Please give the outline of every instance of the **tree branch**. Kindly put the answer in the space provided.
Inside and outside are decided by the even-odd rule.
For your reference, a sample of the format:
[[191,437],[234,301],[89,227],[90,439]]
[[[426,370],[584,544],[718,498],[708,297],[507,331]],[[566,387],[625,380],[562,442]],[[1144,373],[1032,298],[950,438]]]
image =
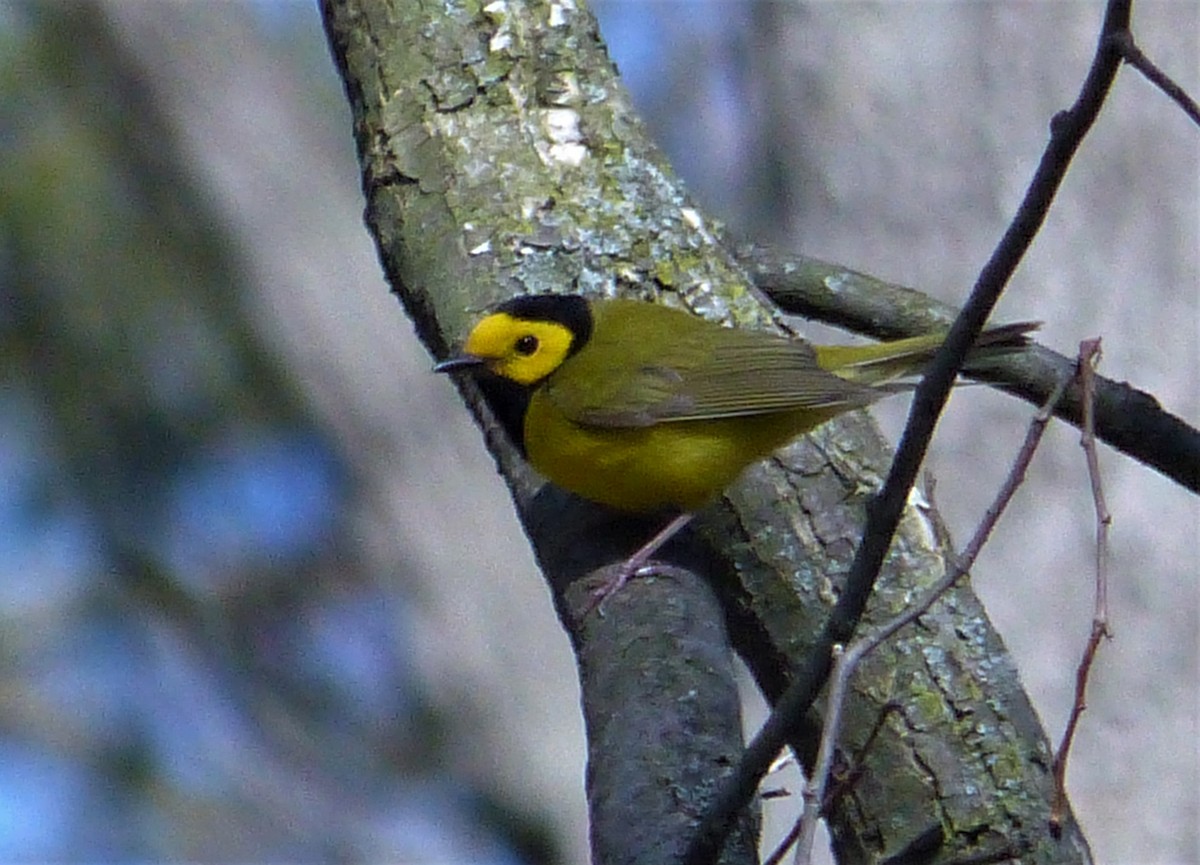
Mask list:
[[1121,53],[1125,61],[1137,69],[1152,83],[1180,107],[1193,123],[1200,125],[1200,108],[1187,92],[1145,55],[1136,44],[1132,34],[1129,30],[1114,32],[1111,36],[1112,43]]
[[[958,311],[913,289],[898,286],[836,265],[755,245],[741,245],[735,252],[762,290],[785,311],[843,327],[879,339],[895,339],[947,327]],[[1192,491],[1200,494],[1200,432],[1161,407],[1153,396],[1129,385],[1096,375],[1095,430],[1100,439]],[[1041,405],[1052,392],[1056,382],[1070,376],[1076,362],[1040,345],[1030,351],[997,361],[996,372],[985,380],[1006,382],[1000,388],[1033,404]],[[1055,414],[1078,427],[1082,421],[1083,400],[1080,386],[1072,385]]]
[[834,646],[848,642],[861,621],[904,511],[938,418],[967,355],[1008,282],[1040,228],[1077,149],[1097,117],[1119,68],[1120,57],[1109,35],[1128,30],[1131,0],[1110,0],[1093,62],[1073,107],[1053,117],[1050,139],[1016,214],[982,270],[964,308],[956,318],[915,393],[909,417],[883,488],[867,509],[866,524],[842,592],[813,648],[809,664],[796,676],[749,747],[736,774],[728,780],[689,851],[688,863],[711,862],[724,830],[810,707],[830,674]]
[[[614,293],[618,287],[650,294],[663,287],[745,285],[741,275],[687,204],[660,155],[644,136],[587,12],[517,1],[475,16],[434,4],[373,0],[325,0],[321,6],[331,48],[350,99],[367,203],[366,218],[391,283],[433,354],[440,356],[463,335],[476,310],[514,293],[572,289]],[[623,558],[652,532],[646,521],[629,519],[546,487],[524,464],[494,421],[480,392],[467,382],[462,390],[509,485],[576,652],[588,728],[588,797],[595,862],[675,863],[716,782],[736,760],[743,743],[730,646],[707,581],[680,568],[669,579],[635,580],[608,604],[606,618],[580,615],[598,568]],[[750,296],[735,304],[703,290],[688,297],[694,308],[720,309],[769,327],[770,315]],[[755,861],[754,824],[747,809],[727,850],[730,863]],[[698,564],[683,544],[663,551],[683,566]],[[604,147],[590,148],[582,130]]]

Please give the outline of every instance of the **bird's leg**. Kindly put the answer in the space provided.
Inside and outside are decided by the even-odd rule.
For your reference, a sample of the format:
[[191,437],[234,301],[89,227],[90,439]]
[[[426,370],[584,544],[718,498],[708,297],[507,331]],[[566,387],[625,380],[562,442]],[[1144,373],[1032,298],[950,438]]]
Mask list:
[[651,557],[692,520],[694,513],[683,513],[673,518],[670,522],[620,565],[615,574],[592,592],[592,600],[584,614],[585,616],[597,608],[603,616],[602,604],[605,600],[616,592],[632,578],[638,576],[646,576],[654,572],[654,566],[650,564]]

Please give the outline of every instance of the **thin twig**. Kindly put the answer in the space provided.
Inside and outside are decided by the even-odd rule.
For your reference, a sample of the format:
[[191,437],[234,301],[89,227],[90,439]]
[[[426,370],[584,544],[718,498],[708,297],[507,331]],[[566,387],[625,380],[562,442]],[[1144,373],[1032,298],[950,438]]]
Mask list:
[[866,755],[869,754],[876,740],[882,732],[888,718],[893,714],[902,713],[903,707],[898,701],[891,700],[883,707],[863,743],[854,754],[844,776],[836,777],[837,767],[830,767],[830,778],[836,781],[831,787],[827,787],[822,806],[822,814],[838,796],[846,794],[854,785],[862,775],[862,768]]
[[[838,777],[832,787],[827,787],[821,806],[822,814],[832,801],[853,787],[861,773],[856,767],[860,767],[865,757],[871,750],[890,715],[902,711],[902,706],[893,700],[884,706],[864,741],[852,758],[850,770],[845,777]],[[803,823],[802,818],[798,818],[770,856],[764,861],[763,865],[775,865],[780,862],[795,843],[802,829]],[[830,778],[835,770],[831,768]],[[784,753],[791,755],[790,751]]]
[[795,859],[796,865],[810,865],[816,829],[822,809],[829,770],[831,766],[851,672],[869,649],[861,648],[869,642],[864,640],[857,643],[847,652],[841,644],[834,645],[834,655],[828,704],[824,725],[814,769],[804,787],[803,798],[804,806],[799,825]]
[[967,301],[914,394],[910,415],[882,492],[868,505],[863,536],[841,593],[821,634],[815,640],[808,664],[797,671],[791,684],[779,698],[771,715],[746,750],[737,768],[723,781],[681,860],[687,865],[715,862],[721,845],[737,814],[750,802],[768,766],[800,724],[831,670],[833,645],[848,642],[860,620],[922,462],[938,418],[967,355],[1008,282],[1044,222],[1057,191],[1080,144],[1096,120],[1119,68],[1120,55],[1108,39],[1109,35],[1129,28],[1132,0],[1109,0],[1092,64],[1073,106],[1052,118],[1049,141],[1016,214],[980,274]]
[[1081,445],[1085,453],[1096,519],[1095,578],[1095,604],[1091,632],[1076,674],[1074,702],[1063,737],[1055,756],[1053,768],[1055,794],[1050,819],[1050,829],[1055,838],[1060,837],[1066,808],[1065,776],[1070,750],[1079,721],[1086,706],[1086,691],[1091,669],[1102,640],[1109,636],[1107,595],[1109,542],[1108,535],[1111,519],[1104,496],[1094,435],[1094,417],[1089,407],[1094,396],[1094,370],[1102,352],[1099,338],[1080,343],[1078,368],[1084,394],[1084,412]]
[[1131,32],[1126,30],[1112,34],[1111,40],[1126,62],[1139,71],[1182,109],[1195,124],[1200,125],[1200,106],[1188,95],[1186,91],[1149,59],[1138,47]]
[[843,651],[836,646],[827,711],[817,758],[804,794],[805,806],[798,835],[796,863],[810,863],[815,826],[825,799],[825,791],[841,716],[842,704],[850,679],[861,660],[901,629],[921,616],[972,567],[1013,496],[1025,478],[1030,464],[1058,403],[1071,381],[1063,378],[1047,401],[1032,418],[1026,436],[1002,485],[963,552],[949,570],[924,596],[921,601],[902,612],[871,635],[862,638]]
[[803,825],[802,821],[798,820],[794,822],[788,833],[776,847],[774,851],[764,860],[763,865],[778,865],[783,859],[798,837]]

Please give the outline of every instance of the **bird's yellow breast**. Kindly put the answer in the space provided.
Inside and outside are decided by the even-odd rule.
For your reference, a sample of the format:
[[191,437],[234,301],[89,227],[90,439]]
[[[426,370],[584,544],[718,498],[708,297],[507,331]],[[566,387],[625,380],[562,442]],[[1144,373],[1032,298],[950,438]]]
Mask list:
[[840,412],[841,408],[824,413],[809,409],[756,416],[663,423],[634,428],[601,428],[578,425],[563,417],[543,394],[533,394],[524,423],[524,436],[529,461],[539,472],[558,485],[585,498],[625,511],[647,513],[668,509],[695,511],[719,495],[748,465],[778,449],[793,438]]

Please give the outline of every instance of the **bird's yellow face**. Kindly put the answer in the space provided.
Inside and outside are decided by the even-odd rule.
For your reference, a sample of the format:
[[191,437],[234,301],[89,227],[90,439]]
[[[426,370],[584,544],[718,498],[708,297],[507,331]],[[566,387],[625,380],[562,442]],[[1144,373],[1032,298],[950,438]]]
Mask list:
[[549,375],[562,364],[571,351],[576,336],[566,325],[554,321],[526,319],[506,312],[496,312],[482,319],[470,333],[464,346],[465,354],[479,359],[494,373],[522,385],[531,386]]

